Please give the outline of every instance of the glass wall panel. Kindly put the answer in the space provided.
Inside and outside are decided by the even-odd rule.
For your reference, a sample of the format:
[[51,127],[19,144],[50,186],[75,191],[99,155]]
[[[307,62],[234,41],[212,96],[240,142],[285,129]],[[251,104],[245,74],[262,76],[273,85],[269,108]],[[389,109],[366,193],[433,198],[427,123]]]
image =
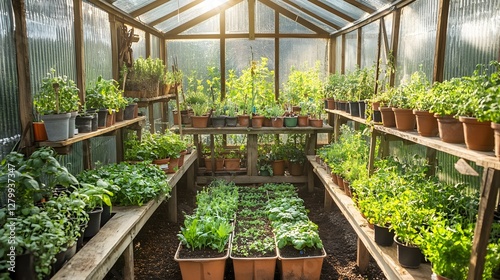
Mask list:
[[[249,18],[248,5],[248,1],[243,1],[238,4],[226,10],[225,17],[225,28],[227,34],[244,33],[249,33]],[[256,10],[256,15],[258,14]]]
[[279,66],[279,84],[281,88],[283,83],[287,81],[292,65],[295,69],[306,70],[314,67],[316,62],[319,61],[322,72],[326,76],[328,69],[328,49],[327,45],[328,41],[325,39],[298,39],[292,38],[290,39],[280,39],[280,44],[279,48],[280,53]]
[[362,18],[367,16],[369,14],[362,10],[350,4],[345,1],[329,0],[321,0],[318,2],[323,2],[327,4],[329,6],[336,9],[353,18],[357,19]]
[[471,74],[477,64],[487,64],[489,61],[498,59],[498,51],[500,48],[500,28],[500,1],[496,0],[487,0],[483,1],[471,0],[451,0],[450,6],[447,37],[444,78],[447,79]]
[[290,34],[298,33],[301,34],[313,34],[315,33],[311,30],[305,27],[297,22],[293,21],[290,19],[280,14],[279,17],[279,33]]
[[335,57],[336,55],[335,64],[335,72],[337,73],[341,73],[342,57],[342,36],[338,36],[334,39],[336,40],[336,44]]
[[257,33],[275,33],[275,29],[274,10],[263,4],[259,1],[257,1],[256,8],[255,31]]
[[[171,65],[177,60],[178,68],[184,73],[185,77],[189,76],[194,70],[199,75],[206,77],[207,75],[207,66],[215,66],[220,69],[220,45],[219,40],[177,40],[173,41],[167,41],[167,65]],[[184,83],[183,87],[186,88],[186,78],[184,78]]]
[[363,27],[362,26],[361,57],[361,68],[371,67],[376,63],[377,59],[378,47],[379,25],[380,21],[376,21]]
[[26,0],[26,12],[27,32],[29,44],[29,51],[30,69],[32,93],[36,94],[40,86],[41,81],[52,68],[56,69],[58,74],[65,75],[76,81],[75,51],[74,38],[74,25],[73,0],[55,0],[51,1],[39,0]]
[[422,71],[426,74],[428,78],[432,77],[437,23],[437,19],[438,1],[432,0],[416,1],[402,9],[400,31],[399,47],[396,74],[396,84],[402,83],[401,81],[409,78],[411,74],[419,69],[422,64]]
[[101,75],[106,79],[112,79],[112,56],[110,26],[109,17],[106,12],[85,1],[83,5],[84,41],[85,47],[85,70],[86,86],[97,80],[97,78]]
[[[133,58],[134,60],[140,57],[146,58],[146,46],[145,39],[146,33],[140,29],[134,28],[134,34],[140,35],[139,36],[139,41],[135,43],[132,44]],[[128,26],[129,30],[132,27]]]
[[0,119],[2,120],[0,123],[0,160],[9,153],[19,139],[21,130],[19,119],[18,88],[18,84],[16,60],[16,51],[14,37],[14,17],[13,19],[11,0],[0,2],[0,32],[0,67],[2,74],[0,77]]
[[268,67],[270,70],[274,70],[275,61],[274,44],[274,39],[258,39],[254,40],[242,39],[228,39],[226,42],[226,72],[233,68],[239,75],[243,69],[248,68],[252,60],[260,61],[261,56],[268,58]]
[[346,40],[345,49],[345,72],[351,71],[357,68],[357,41],[358,31],[356,30],[345,35]]
[[156,37],[158,36],[150,35],[150,46],[151,48],[150,53],[152,58],[160,58],[160,38]]

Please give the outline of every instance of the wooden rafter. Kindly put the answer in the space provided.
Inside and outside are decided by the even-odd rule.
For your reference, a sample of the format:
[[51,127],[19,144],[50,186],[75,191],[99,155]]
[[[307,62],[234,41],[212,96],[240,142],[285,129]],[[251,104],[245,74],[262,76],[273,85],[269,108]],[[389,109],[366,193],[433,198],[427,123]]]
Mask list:
[[166,35],[173,34],[178,34],[214,16],[221,12],[222,12],[231,7],[243,1],[244,0],[231,0],[219,6],[213,8],[199,16],[182,24],[166,33]]
[[154,9],[170,1],[171,0],[156,0],[151,3],[144,6],[133,11],[129,13],[132,17],[136,17],[141,15]]
[[284,0],[282,1],[293,7],[316,19],[322,22],[335,29],[339,29],[341,28],[337,25],[322,17],[321,17],[314,13],[296,4],[289,0]]
[[331,7],[324,3],[317,0],[309,0],[309,2],[333,14],[342,18],[347,21],[352,22],[357,20],[352,17],[338,10]]
[[327,31],[315,25],[309,21],[303,18],[273,2],[268,0],[261,0],[260,2],[265,5],[267,6],[286,17],[287,17],[295,21],[309,29],[319,34],[323,34],[328,33]]
[[343,0],[346,2],[368,13],[372,13],[376,10],[363,4],[354,0]]
[[149,25],[154,26],[175,16],[178,14],[185,12],[185,11],[190,9],[203,2],[205,0],[196,0],[182,7],[181,7],[177,10],[175,10],[153,21],[149,23]]

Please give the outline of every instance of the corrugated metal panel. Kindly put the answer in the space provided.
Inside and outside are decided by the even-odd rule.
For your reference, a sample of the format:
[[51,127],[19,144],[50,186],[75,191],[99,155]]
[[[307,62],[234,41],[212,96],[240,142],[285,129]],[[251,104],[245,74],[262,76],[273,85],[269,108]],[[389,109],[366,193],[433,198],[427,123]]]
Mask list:
[[307,70],[315,66],[316,61],[321,61],[321,70],[326,77],[328,61],[328,49],[327,45],[328,41],[325,39],[293,39],[280,39],[280,51],[279,49],[280,57],[279,62],[280,66],[279,73],[280,73],[279,82],[280,87],[287,79],[293,65],[296,69]]
[[489,61],[498,59],[498,51],[500,48],[500,11],[500,1],[496,0],[485,0],[481,1],[473,0],[452,0],[450,4],[446,49],[445,68],[444,78],[447,79],[471,74],[477,64],[488,64]]
[[0,34],[0,121],[0,161],[12,149],[20,137],[21,129],[19,121],[18,86],[14,33],[13,29],[14,25],[14,21],[12,11],[11,1],[0,1],[0,4]]
[[362,26],[361,57],[361,68],[370,67],[376,63],[377,59],[378,42],[379,26],[379,21],[376,21],[363,27]]
[[50,70],[51,68],[55,68],[60,75],[66,75],[71,79],[76,80],[75,54],[74,39],[74,25],[73,0],[55,0],[51,1],[39,0],[26,0],[26,13],[27,29],[29,44],[30,71],[32,88],[32,93],[36,94],[40,86],[42,80]]
[[345,71],[351,71],[355,69],[357,65],[357,35],[358,31],[356,30],[346,34],[345,55]]
[[98,76],[101,75],[106,79],[112,78],[112,56],[110,26],[109,17],[107,13],[87,2],[83,3],[84,44],[85,44],[85,56],[86,86],[97,80]]
[[[139,35],[139,40],[137,43],[133,43],[132,45],[133,55],[133,59],[136,59],[140,57],[146,58],[146,49],[145,36],[146,36],[145,32],[139,29],[135,28],[133,33]],[[129,29],[132,27],[128,26]]]
[[398,58],[398,63],[396,71],[398,85],[403,80],[408,78],[414,72],[418,70],[420,65],[422,65],[422,70],[428,77],[432,76],[434,56],[437,22],[438,1],[431,0],[416,1],[402,9],[401,20]]
[[150,44],[151,48],[150,53],[152,58],[160,58],[160,38],[157,37],[157,36],[150,34]]
[[92,157],[91,161],[92,168],[95,168],[97,162],[104,165],[116,162],[116,136],[102,136],[100,137],[96,137],[91,139],[92,151]]
[[69,154],[65,155],[57,155],[56,158],[60,163],[62,165],[67,167],[69,172],[75,175],[82,172],[84,170],[83,165],[83,155],[82,142],[77,142],[71,147],[71,151]]

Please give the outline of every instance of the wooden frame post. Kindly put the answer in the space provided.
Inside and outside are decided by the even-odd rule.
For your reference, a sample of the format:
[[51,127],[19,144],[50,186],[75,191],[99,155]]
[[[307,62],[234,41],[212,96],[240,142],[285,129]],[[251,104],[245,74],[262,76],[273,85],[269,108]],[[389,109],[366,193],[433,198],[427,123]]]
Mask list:
[[74,18],[75,44],[76,68],[77,77],[76,78],[76,84],[80,91],[79,96],[81,104],[85,104],[85,82],[86,78],[85,65],[84,37],[83,30],[83,23],[82,0],[73,0]]
[[433,77],[433,81],[443,81],[444,75],[444,67],[446,46],[447,28],[448,23],[449,5],[450,0],[440,0],[439,2],[438,19],[436,37],[435,53],[434,58]]
[[342,34],[341,36],[342,40],[341,53],[341,68],[340,70],[341,74],[345,74],[345,60],[346,42],[346,34]]
[[359,27],[357,30],[357,50],[356,59],[356,63],[359,68],[361,68],[362,50],[362,27]]
[[[396,9],[393,13],[392,37],[392,42],[391,47],[392,53],[392,57],[389,57],[388,60],[392,60],[393,66],[396,67],[397,63],[398,49],[399,43],[400,21],[401,15],[401,11],[400,9]],[[390,73],[390,77],[389,82],[390,86],[394,86],[395,82],[395,70],[397,69],[391,69],[394,70]]]

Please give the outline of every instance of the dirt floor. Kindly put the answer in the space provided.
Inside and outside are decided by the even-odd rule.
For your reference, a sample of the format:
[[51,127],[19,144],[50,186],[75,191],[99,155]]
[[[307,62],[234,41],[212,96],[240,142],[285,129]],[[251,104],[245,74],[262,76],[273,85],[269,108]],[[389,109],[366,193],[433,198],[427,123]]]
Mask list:
[[[371,259],[368,271],[361,273],[356,264],[356,244],[357,236],[338,208],[334,205],[333,209],[327,213],[323,210],[324,188],[318,182],[313,193],[308,193],[306,186],[299,186],[299,196],[304,199],[306,207],[310,210],[309,216],[311,220],[319,225],[320,234],[327,254],[322,267],[321,279],[386,279],[377,264]],[[167,222],[167,206],[164,202],[143,228],[134,241],[135,273],[136,279],[167,279],[171,280],[182,279],[179,267],[173,258],[179,243],[176,236],[183,220],[183,212],[191,213],[195,206],[195,193],[189,193],[181,182],[178,186],[178,223]],[[105,279],[120,279],[120,260]],[[234,279],[232,266],[229,261],[226,267],[225,279]],[[275,279],[280,279],[278,270]]]

